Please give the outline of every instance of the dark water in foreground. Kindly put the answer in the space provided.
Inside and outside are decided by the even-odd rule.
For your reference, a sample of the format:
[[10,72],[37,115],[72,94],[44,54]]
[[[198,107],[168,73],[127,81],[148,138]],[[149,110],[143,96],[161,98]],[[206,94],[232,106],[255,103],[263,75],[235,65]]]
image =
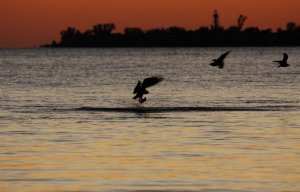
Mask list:
[[[233,48],[222,71],[207,65],[210,61],[229,48],[186,48],[164,49],[4,49],[0,50],[0,166],[0,191],[30,192],[51,191],[85,191],[89,192],[102,191],[139,191],[143,190],[162,191],[244,191],[248,192],[257,191],[300,191],[300,48]],[[138,79],[161,73],[166,78],[162,83],[149,89],[150,93],[143,108],[138,108],[136,103],[132,100],[132,91]],[[289,53],[291,66],[287,68],[278,68],[270,61],[281,59],[283,51]]]

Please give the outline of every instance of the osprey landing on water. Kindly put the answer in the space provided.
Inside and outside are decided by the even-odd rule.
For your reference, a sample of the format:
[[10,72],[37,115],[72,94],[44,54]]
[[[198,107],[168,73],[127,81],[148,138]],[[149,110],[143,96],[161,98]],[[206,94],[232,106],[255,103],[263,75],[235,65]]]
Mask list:
[[142,81],[144,82],[139,81],[134,89],[133,94],[137,94],[133,97],[133,99],[137,99],[138,97],[140,103],[142,103],[146,101],[146,96],[144,99],[143,96],[145,94],[149,94],[149,91],[146,90],[146,88],[153,86],[157,84],[163,80],[163,77],[158,76],[154,76],[152,77],[146,78]]

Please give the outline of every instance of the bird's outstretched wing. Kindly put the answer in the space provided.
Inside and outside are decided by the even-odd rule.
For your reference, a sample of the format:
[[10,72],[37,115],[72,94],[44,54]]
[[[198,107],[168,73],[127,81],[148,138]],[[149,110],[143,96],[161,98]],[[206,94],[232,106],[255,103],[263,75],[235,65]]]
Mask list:
[[285,52],[283,55],[283,62],[287,62],[288,58],[288,56]]
[[222,54],[217,60],[219,61],[223,61],[231,51],[232,50],[228,51],[227,52]]
[[142,87],[145,88],[152,86],[162,81],[164,78],[160,76],[152,76],[154,77],[150,77],[143,80]]
[[136,87],[134,89],[133,94],[136,94],[137,93],[139,88],[140,88],[140,83],[137,83]]

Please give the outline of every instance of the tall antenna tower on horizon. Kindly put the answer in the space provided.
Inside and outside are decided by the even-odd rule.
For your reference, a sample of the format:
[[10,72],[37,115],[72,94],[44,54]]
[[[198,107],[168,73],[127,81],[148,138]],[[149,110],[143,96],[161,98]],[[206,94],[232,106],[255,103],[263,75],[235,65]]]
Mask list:
[[217,10],[215,10],[213,16],[214,21],[213,22],[213,27],[212,25],[213,29],[217,29],[220,28],[219,19],[219,15]]

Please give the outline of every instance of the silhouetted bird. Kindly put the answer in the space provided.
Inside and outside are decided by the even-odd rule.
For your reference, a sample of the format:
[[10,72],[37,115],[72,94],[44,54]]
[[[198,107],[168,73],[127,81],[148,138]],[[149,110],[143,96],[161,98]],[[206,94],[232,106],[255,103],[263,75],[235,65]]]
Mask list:
[[224,60],[226,57],[231,51],[227,51],[227,52],[221,55],[218,59],[213,59],[212,61],[214,62],[209,65],[213,66],[218,66],[218,68],[222,69],[224,66]]
[[139,98],[139,102],[142,103],[146,101],[146,96],[144,99],[143,96],[145,94],[149,94],[149,92],[145,89],[156,84],[162,81],[163,79],[164,78],[160,77],[152,76],[154,77],[150,77],[143,80],[143,83],[140,82],[142,81],[139,81],[134,89],[133,94],[137,94],[132,98],[135,99]]
[[283,60],[279,61],[272,61],[280,64],[279,65],[278,67],[287,67],[289,66],[288,62],[287,64],[288,56],[285,52],[283,55]]

